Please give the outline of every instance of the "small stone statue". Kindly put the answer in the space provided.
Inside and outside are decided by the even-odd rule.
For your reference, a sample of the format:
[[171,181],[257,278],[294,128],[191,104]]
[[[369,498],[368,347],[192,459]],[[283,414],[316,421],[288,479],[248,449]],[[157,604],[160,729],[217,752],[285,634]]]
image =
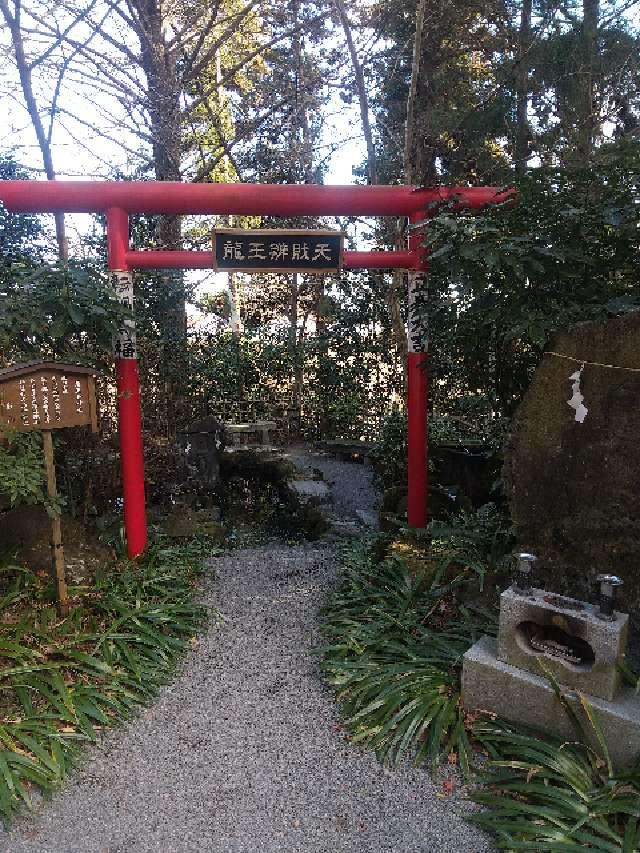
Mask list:
[[198,495],[204,498],[212,498],[218,486],[220,470],[220,456],[225,446],[225,434],[224,425],[213,417],[209,416],[195,421],[188,426],[186,430],[178,435],[177,444],[183,455],[187,483]]

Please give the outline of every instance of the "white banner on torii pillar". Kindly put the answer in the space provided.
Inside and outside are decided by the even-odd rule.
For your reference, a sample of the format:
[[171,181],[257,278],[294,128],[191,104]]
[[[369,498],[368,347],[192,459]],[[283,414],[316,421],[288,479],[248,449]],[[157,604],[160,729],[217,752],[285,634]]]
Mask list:
[[426,271],[422,270],[408,270],[407,331],[408,353],[426,352],[428,348],[428,330],[425,322],[426,318],[417,316],[417,298],[420,288],[424,286]]
[[[113,354],[116,359],[137,359],[137,349],[135,320],[127,317],[113,337]],[[134,306],[133,283],[133,274],[128,271],[111,271],[110,276],[110,282],[119,302],[133,310]]]

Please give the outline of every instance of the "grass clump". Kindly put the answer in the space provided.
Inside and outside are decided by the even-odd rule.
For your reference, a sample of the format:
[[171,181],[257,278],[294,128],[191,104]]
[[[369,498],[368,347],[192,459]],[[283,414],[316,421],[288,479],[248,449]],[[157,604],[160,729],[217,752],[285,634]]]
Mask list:
[[472,796],[474,800],[489,808],[470,818],[477,824],[496,835],[498,848],[509,851],[536,850],[557,853],[583,848],[604,853],[633,853],[639,849],[640,837],[638,822],[640,815],[640,773],[637,768],[624,773],[614,774],[606,753],[598,752],[587,744],[587,732],[581,732],[575,742],[568,743],[500,721],[481,719],[474,726],[474,736],[485,748],[491,757]]
[[418,764],[424,760],[435,762],[443,753],[452,756],[468,773],[472,751],[459,693],[459,676],[464,652],[484,633],[495,633],[495,611],[459,602],[460,591],[466,586],[481,587],[483,577],[476,562],[470,567],[437,560],[419,572],[410,570],[404,560],[396,556],[378,559],[375,546],[359,543],[345,554],[342,578],[325,614],[324,673],[335,688],[347,731],[354,741],[372,747],[383,762],[395,763],[410,753]]
[[46,795],[58,788],[80,754],[83,745],[96,740],[100,731],[129,718],[138,707],[150,701],[170,678],[191,641],[206,621],[206,610],[193,599],[206,548],[200,542],[177,546],[155,543],[138,563],[123,563],[102,572],[90,586],[69,588],[77,605],[63,621],[56,617],[49,580],[45,573],[37,575],[19,567],[6,565],[1,569],[0,626],[0,816],[7,822],[16,811],[29,806],[34,788]]

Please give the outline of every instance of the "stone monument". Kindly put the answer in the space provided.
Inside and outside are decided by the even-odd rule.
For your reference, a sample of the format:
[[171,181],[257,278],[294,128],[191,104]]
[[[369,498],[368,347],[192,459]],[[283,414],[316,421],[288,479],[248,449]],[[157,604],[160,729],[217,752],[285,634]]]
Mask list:
[[213,417],[208,416],[192,422],[184,431],[178,434],[176,444],[179,462],[178,467],[179,485],[172,495],[172,506],[165,520],[165,529],[169,536],[180,539],[202,535],[222,541],[225,531],[220,521],[219,497],[220,485],[220,458],[225,446],[225,426]]
[[640,604],[640,456],[640,310],[603,322],[587,322],[556,336],[542,360],[516,414],[511,440],[505,454],[504,480],[517,540],[538,555],[537,575],[558,592],[589,599],[596,588],[596,575],[603,572],[623,577],[622,609],[633,613]]
[[[633,764],[640,756],[640,697],[633,688],[622,686],[620,667],[625,658],[628,630],[628,615],[615,610],[615,591],[622,581],[616,576],[602,575],[599,606],[531,586],[531,569],[536,557],[523,553],[518,556],[519,573],[517,581],[501,595],[498,639],[484,636],[463,656],[462,701],[466,709],[488,711],[509,720],[526,724],[570,741],[577,737],[552,684],[552,678],[560,683],[563,693],[588,731],[592,731],[580,698],[581,693],[594,711],[614,765],[621,768]],[[597,747],[596,734],[593,730],[593,745]]]

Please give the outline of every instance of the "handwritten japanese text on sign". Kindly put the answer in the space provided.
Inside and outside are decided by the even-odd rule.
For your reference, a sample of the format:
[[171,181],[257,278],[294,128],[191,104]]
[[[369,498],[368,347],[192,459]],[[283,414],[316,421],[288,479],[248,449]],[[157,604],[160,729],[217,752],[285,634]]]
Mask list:
[[322,273],[335,272],[341,269],[343,245],[343,234],[331,231],[286,230],[245,230],[230,229],[214,231],[215,269],[226,271],[268,271]]
[[94,371],[84,366],[55,362],[29,362],[0,370],[0,426],[4,425],[16,430],[49,430],[90,424],[94,432],[98,430]]

